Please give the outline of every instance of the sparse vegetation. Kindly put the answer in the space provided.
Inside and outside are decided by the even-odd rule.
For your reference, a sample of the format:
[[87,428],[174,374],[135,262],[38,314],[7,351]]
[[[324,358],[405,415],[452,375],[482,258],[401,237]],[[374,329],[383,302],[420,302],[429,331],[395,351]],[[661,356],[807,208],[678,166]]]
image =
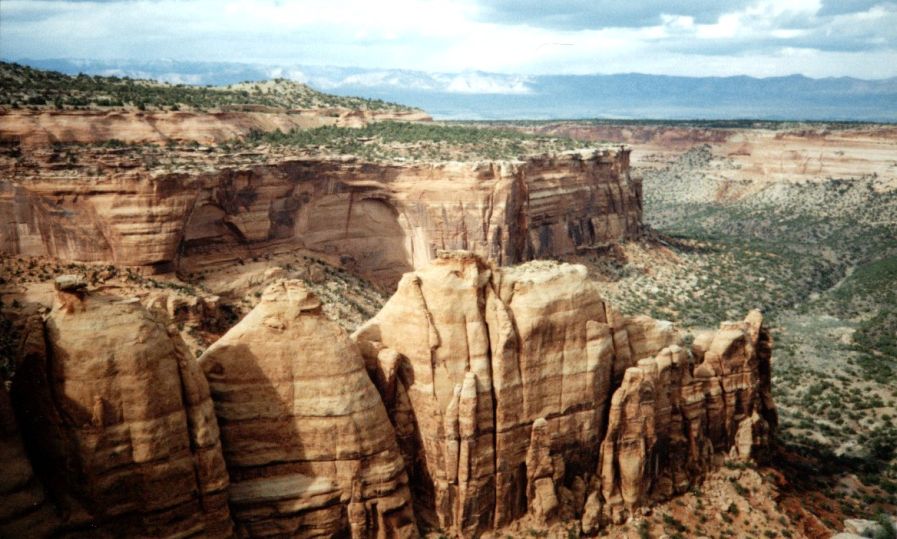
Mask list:
[[156,81],[113,76],[94,76],[82,74],[72,77],[58,72],[41,70],[13,63],[0,62],[0,106],[69,109],[115,108],[130,107],[142,111],[152,110],[161,111],[229,109],[234,110],[296,109],[319,108],[345,108],[359,110],[394,111],[408,111],[412,108],[380,100],[338,96],[322,93],[303,84],[283,79],[259,82],[250,82],[218,87],[163,83]]
[[57,143],[45,148],[30,148],[26,151],[14,142],[0,145],[0,160],[20,178],[47,174],[47,163],[52,164],[52,172],[76,178],[97,177],[105,173],[107,163],[112,162],[117,169],[146,169],[156,173],[187,173],[219,168],[245,167],[268,164],[275,165],[297,157],[326,159],[354,157],[365,162],[400,163],[493,160],[516,160],[568,151],[585,153],[601,149],[594,145],[565,138],[541,137],[510,131],[499,131],[426,123],[385,121],[371,123],[361,128],[326,126],[307,130],[277,131],[266,133],[254,132],[242,139],[234,139],[219,145],[202,145],[194,141],[183,142],[170,139],[165,145],[130,143],[112,139],[93,144]]
[[377,122],[361,128],[348,128],[327,126],[309,130],[297,129],[284,133],[279,131],[263,133],[255,132],[242,141],[243,145],[269,145],[308,150],[323,149],[342,155],[354,155],[370,161],[398,160],[427,161],[491,159],[517,159],[529,155],[588,149],[594,145],[563,138],[527,135],[520,132],[433,123]]
[[[750,308],[760,308],[774,333],[773,391],[780,417],[780,451],[795,455],[786,468],[795,483],[820,480],[800,487],[823,493],[831,501],[831,509],[819,508],[826,514],[848,514],[858,518],[871,518],[879,508],[893,508],[897,501],[897,424],[897,386],[893,383],[897,372],[897,213],[897,191],[873,175],[848,179],[824,178],[800,182],[773,182],[761,189],[747,183],[742,187],[749,194],[731,199],[714,196],[739,181],[716,173],[722,159],[704,145],[685,153],[667,167],[644,170],[645,219],[656,231],[645,244],[623,245],[624,262],[594,261],[590,263],[607,281],[605,295],[628,313],[650,313],[696,329],[713,328],[722,320],[741,319]],[[851,474],[863,482],[856,492],[847,493],[836,485]],[[751,495],[742,486],[738,494]]]
[[889,516],[883,512],[879,512],[876,516],[875,520],[879,527],[879,528],[875,533],[875,539],[897,539],[897,529]]

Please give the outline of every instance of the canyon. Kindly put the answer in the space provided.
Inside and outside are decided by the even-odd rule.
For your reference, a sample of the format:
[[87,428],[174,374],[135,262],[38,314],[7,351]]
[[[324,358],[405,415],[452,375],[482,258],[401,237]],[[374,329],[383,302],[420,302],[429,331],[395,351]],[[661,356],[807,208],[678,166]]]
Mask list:
[[[12,143],[0,159],[4,175],[0,183],[0,249],[14,264],[7,269],[18,303],[9,405],[4,410],[6,462],[19,479],[1,491],[9,511],[0,521],[4,534],[26,529],[42,518],[36,536],[101,535],[243,537],[409,537],[438,533],[469,537],[573,526],[578,534],[592,535],[642,518],[651,507],[691,491],[727,463],[760,461],[773,449],[777,417],[771,394],[771,338],[758,311],[690,339],[671,322],[616,311],[584,266],[543,260],[603,256],[644,237],[642,182],[630,169],[630,148],[620,145],[527,154],[515,159],[369,159],[263,146],[218,151],[215,146],[175,143],[164,151],[116,144],[50,145]],[[331,286],[336,271],[361,277],[392,296],[366,317],[344,285]],[[36,260],[74,269],[75,275],[29,283]],[[333,317],[346,302],[355,305],[352,324]]]
[[[779,502],[795,500],[769,461],[781,458],[779,413],[773,398],[773,334],[769,317],[755,308],[763,286],[739,291],[739,309],[655,310],[667,297],[661,288],[627,286],[663,275],[684,252],[681,239],[654,231],[658,200],[675,195],[751,201],[764,190],[753,183],[725,197],[708,188],[690,189],[667,167],[706,158],[703,144],[742,144],[739,149],[700,162],[723,177],[736,170],[761,181],[769,172],[733,162],[805,135],[783,135],[770,144],[763,132],[678,131],[673,127],[607,132],[572,131],[569,123],[537,128],[440,124],[418,110],[382,102],[330,96],[287,81],[203,88],[99,77],[69,78],[4,64],[7,103],[45,103],[0,110],[0,464],[0,535],[46,537],[424,537],[587,536],[732,535],[759,527],[769,534],[821,537],[831,527]],[[886,150],[867,153],[870,170],[887,164]],[[714,258],[718,274],[729,269]]]
[[897,188],[897,161],[894,157],[897,152],[897,129],[893,124],[819,123],[789,123],[737,121],[652,123],[648,122],[546,122],[532,126],[517,126],[525,132],[565,136],[595,143],[603,141],[618,141],[636,148],[631,157],[632,168],[640,172],[665,168],[692,149],[704,147],[715,157],[711,165],[691,172],[695,175],[706,174],[721,184],[720,189],[696,191],[695,197],[706,196],[713,200],[748,197],[760,191],[774,186],[818,183],[827,179],[868,177],[880,179],[888,190]]
[[[576,132],[592,149],[466,154],[451,149],[432,157],[419,142],[391,142],[401,153],[365,152],[389,131],[352,127],[339,136],[365,133],[351,151],[247,136],[251,143],[170,143],[6,144],[0,147],[1,299],[5,320],[0,356],[19,359],[3,369],[11,399],[3,414],[5,454],[15,475],[0,488],[3,534],[44,536],[86,533],[165,535],[165,529],[216,536],[569,536],[665,534],[725,535],[752,529],[799,537],[829,537],[848,518],[870,518],[890,508],[888,461],[867,455],[865,446],[887,444],[894,395],[888,376],[869,370],[848,327],[855,322],[790,313],[791,306],[851,289],[869,262],[893,252],[894,139],[887,126],[732,129],[622,124],[605,133]],[[91,316],[124,318],[101,339],[105,324],[86,320],[91,342],[129,350],[134,333],[152,317],[166,332],[141,330],[170,365],[131,375],[167,392],[182,386],[180,399],[141,389],[144,382],[112,381],[86,391],[80,380],[44,384],[41,372],[73,357],[85,363],[104,356],[107,370],[129,357],[102,353],[52,333],[65,316]],[[173,478],[189,467],[203,474],[171,481],[171,501],[146,508],[121,496],[112,483],[150,476]],[[829,404],[833,389],[814,395],[833,376],[847,419],[843,429]],[[53,289],[53,276],[76,272],[88,285],[73,292]],[[149,428],[153,439],[173,440],[170,453],[129,433]],[[140,496],[161,499],[158,484],[141,479]],[[811,318],[814,324],[839,324],[825,333],[800,333]],[[829,265],[845,284],[825,293]],[[886,275],[876,301],[893,307]],[[470,133],[426,122],[437,133]],[[87,331],[68,329],[75,342]],[[599,142],[612,137],[632,146]],[[114,448],[91,446],[107,438]]]

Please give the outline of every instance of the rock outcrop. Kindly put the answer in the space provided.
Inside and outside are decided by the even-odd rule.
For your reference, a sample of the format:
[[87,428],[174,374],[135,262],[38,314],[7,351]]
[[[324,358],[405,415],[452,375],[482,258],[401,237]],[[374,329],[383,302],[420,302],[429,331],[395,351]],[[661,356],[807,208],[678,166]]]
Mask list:
[[242,536],[294,536],[411,537],[417,534],[404,465],[389,418],[375,386],[368,377],[360,352],[343,329],[323,315],[320,302],[298,281],[282,281],[267,288],[258,304],[246,317],[204,353],[199,362],[209,381],[219,421],[224,455],[231,480],[230,508]]
[[742,457],[765,445],[776,420],[769,395],[768,337],[756,312],[741,323],[726,323],[709,341],[706,350],[696,346],[694,364],[671,325],[645,317],[623,317],[606,304],[582,267],[539,262],[508,269],[492,268],[472,253],[445,252],[426,268],[403,277],[394,296],[378,315],[354,334],[390,412],[409,470],[416,513],[421,523],[467,536],[503,526],[527,514],[544,522],[560,516],[582,517],[584,529],[593,531],[607,521],[619,521],[637,507],[687,488],[701,478],[701,472],[731,452]]
[[686,491],[693,482],[728,455],[735,458],[746,459],[769,446],[771,434],[777,423],[769,389],[769,354],[764,352],[769,338],[762,326],[762,316],[753,310],[742,323],[722,323],[720,331],[704,336],[693,348],[693,365],[686,350],[676,345],[666,348],[656,356],[638,361],[637,365],[626,370],[622,384],[614,393],[611,402],[607,432],[601,445],[599,468],[601,488],[606,513],[617,523],[624,521],[637,506]]
[[181,340],[136,300],[101,296],[74,275],[57,280],[58,303],[46,318],[30,317],[13,386],[13,399],[24,445],[0,393],[1,459],[11,473],[0,482],[0,530],[13,532],[32,526],[36,535],[60,533],[142,536],[287,536],[416,537],[420,528],[471,538],[527,520],[536,527],[578,519],[585,534],[625,521],[641,508],[689,490],[726,459],[749,459],[769,449],[777,420],[770,389],[771,340],[758,311],[697,336],[689,350],[672,324],[642,316],[623,316],[606,303],[582,266],[541,261],[502,269],[467,251],[441,251],[426,268],[406,274],[383,309],[351,336],[323,314],[320,301],[299,281],[279,280],[265,290],[257,307],[195,361]]
[[63,260],[86,262],[104,261],[156,271],[195,270],[273,252],[304,248],[339,258],[346,267],[382,283],[394,285],[405,271],[425,267],[439,249],[466,249],[502,265],[573,253],[580,249],[638,236],[641,230],[641,183],[629,176],[628,150],[606,150],[530,158],[524,161],[485,163],[377,164],[335,159],[287,159],[277,164],[219,168],[216,172],[151,173],[134,164],[115,164],[114,173],[97,179],[51,162],[36,172],[17,168],[12,180],[0,181],[0,253],[53,256]]
[[[55,143],[102,143],[112,140],[134,143],[165,144],[172,140],[188,142],[193,141],[205,144],[219,143],[257,131],[288,131],[292,129],[309,129],[324,126],[359,127],[375,121],[430,121],[431,117],[420,111],[370,111],[339,108],[317,108],[311,109],[232,110],[219,112],[157,111],[151,112],[117,109],[105,111],[90,111],[6,110],[0,111],[0,142],[17,142],[25,146],[37,146]],[[245,105],[243,109],[264,108]]]
[[[36,316],[30,320],[11,393],[33,467],[62,516],[61,529],[67,533],[89,533],[96,536],[177,537],[200,535],[208,537],[229,537],[234,531],[227,504],[228,479],[221,451],[217,423],[205,378],[174,328],[166,328],[135,299],[125,299],[89,293],[75,279],[60,279],[57,302],[45,321]],[[37,501],[37,489],[30,490]]]

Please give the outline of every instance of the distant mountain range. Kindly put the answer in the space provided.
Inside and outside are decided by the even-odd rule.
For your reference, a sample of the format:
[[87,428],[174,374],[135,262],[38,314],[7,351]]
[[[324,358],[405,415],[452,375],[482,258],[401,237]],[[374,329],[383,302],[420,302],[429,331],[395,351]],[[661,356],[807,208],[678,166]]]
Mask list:
[[74,75],[79,73],[152,78],[176,83],[217,85],[282,77],[304,82],[317,89],[339,95],[377,98],[422,108],[438,119],[506,120],[513,119],[709,119],[820,120],[897,122],[897,79],[863,80],[845,77],[814,79],[798,75],[770,78],[736,77],[685,77],[639,74],[589,75],[513,75],[481,72],[433,73],[420,71],[303,65],[276,66],[257,64],[173,61],[107,61],[58,59],[40,60],[17,59],[19,63]]

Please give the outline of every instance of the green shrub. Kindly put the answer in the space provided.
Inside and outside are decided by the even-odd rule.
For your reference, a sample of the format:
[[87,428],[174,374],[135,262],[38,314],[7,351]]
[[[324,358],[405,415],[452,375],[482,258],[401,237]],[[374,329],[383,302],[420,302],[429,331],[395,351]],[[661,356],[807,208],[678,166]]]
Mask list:
[[876,516],[875,521],[878,523],[879,527],[875,534],[874,539],[897,539],[897,531],[890,517],[883,512],[879,512]]

